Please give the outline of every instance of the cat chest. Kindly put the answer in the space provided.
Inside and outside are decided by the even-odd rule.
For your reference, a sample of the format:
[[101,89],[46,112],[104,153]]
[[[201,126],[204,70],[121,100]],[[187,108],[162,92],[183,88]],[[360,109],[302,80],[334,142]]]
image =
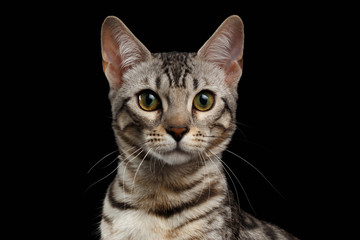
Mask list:
[[102,224],[102,231],[107,231],[107,237],[103,240],[119,240],[123,239],[142,240],[146,239],[149,240],[167,240],[171,239],[175,240],[180,239],[187,235],[191,238],[191,234],[198,232],[204,228],[204,221],[195,221],[190,224],[182,224],[187,221],[180,216],[168,219],[151,215],[141,211],[125,211],[120,214],[110,223],[106,223]]

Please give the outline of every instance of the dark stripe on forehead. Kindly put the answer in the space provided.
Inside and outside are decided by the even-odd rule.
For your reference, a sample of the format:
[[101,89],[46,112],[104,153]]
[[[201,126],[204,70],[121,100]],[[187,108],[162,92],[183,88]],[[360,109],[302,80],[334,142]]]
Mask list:
[[171,69],[173,74],[174,80],[173,78],[175,87],[179,87],[183,86],[181,84],[181,78],[182,80],[184,70],[180,67],[176,68]]
[[172,52],[168,53],[162,53],[158,55],[163,62],[162,67],[164,75],[165,74],[166,74],[169,80],[169,86],[172,87],[180,87],[185,88],[186,86],[186,79],[187,75],[192,73],[193,67],[191,62],[191,58],[195,54],[187,53]]
[[159,89],[161,84],[161,79],[162,78],[158,77],[156,79],[156,88]]
[[191,74],[191,72],[187,67],[184,71],[184,73],[182,77],[182,85],[185,89],[186,87],[186,78],[188,74]]
[[169,71],[169,68],[165,68],[164,70],[164,74],[166,74],[169,81],[169,85],[171,88],[174,84],[174,81],[172,76]]
[[198,86],[198,82],[199,84],[198,79],[194,78],[193,81],[193,89],[196,90],[197,90]]

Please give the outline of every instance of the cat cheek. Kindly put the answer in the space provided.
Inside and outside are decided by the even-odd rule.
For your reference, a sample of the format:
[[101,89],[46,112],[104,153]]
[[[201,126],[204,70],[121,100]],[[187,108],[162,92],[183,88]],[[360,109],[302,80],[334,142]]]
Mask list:
[[117,124],[122,132],[127,126],[132,124],[133,122],[133,120],[128,116],[124,114],[120,114],[117,120]]
[[229,112],[225,112],[221,118],[215,123],[224,127],[224,129],[227,129],[231,127],[231,124],[232,120],[231,116]]
[[202,112],[195,110],[193,112],[193,117],[198,121],[205,121],[209,119],[209,113],[207,112]]
[[170,143],[172,143],[176,145],[172,138],[169,136],[167,134],[163,129],[162,127],[158,127],[153,129],[145,131],[144,134],[145,143],[148,147],[153,149],[155,150],[166,151],[169,146],[173,144]]

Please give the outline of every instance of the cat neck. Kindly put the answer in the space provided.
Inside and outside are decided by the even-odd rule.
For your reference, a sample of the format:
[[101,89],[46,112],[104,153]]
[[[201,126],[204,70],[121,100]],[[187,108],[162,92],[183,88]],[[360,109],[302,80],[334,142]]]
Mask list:
[[194,159],[185,164],[177,165],[170,165],[162,163],[155,159],[135,159],[130,162],[122,161],[119,166],[117,176],[115,179],[119,184],[112,184],[112,188],[118,188],[111,190],[114,194],[116,199],[124,199],[130,203],[136,203],[136,208],[152,213],[159,216],[166,217],[179,213],[184,209],[207,202],[211,205],[217,206],[228,195],[226,178],[223,171],[220,161],[209,157],[207,160],[203,159]]
[[125,157],[120,161],[118,169],[118,178],[126,184],[131,184],[133,188],[139,188],[143,186],[146,188],[150,186],[155,187],[166,187],[174,189],[181,188],[186,188],[187,185],[191,185],[200,180],[205,178],[210,175],[215,175],[225,178],[222,166],[218,156],[208,157],[210,156],[205,157],[199,156],[185,163],[176,165],[171,165],[143,154],[140,154],[134,158]]

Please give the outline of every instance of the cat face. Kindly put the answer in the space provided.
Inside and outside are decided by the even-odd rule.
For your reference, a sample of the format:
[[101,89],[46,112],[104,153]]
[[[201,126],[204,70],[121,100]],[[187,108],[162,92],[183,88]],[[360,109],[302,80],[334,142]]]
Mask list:
[[193,159],[200,159],[207,155],[218,154],[222,152],[228,143],[235,129],[235,123],[237,92],[237,84],[242,72],[242,57],[243,41],[242,22],[238,17],[234,16],[226,20],[214,34],[197,53],[170,53],[152,54],[137,40],[120,20],[114,17],[107,18],[103,24],[102,39],[103,67],[110,84],[110,97],[114,122],[113,125],[119,149],[135,147],[143,149],[147,155],[171,165],[176,165],[188,162]]

